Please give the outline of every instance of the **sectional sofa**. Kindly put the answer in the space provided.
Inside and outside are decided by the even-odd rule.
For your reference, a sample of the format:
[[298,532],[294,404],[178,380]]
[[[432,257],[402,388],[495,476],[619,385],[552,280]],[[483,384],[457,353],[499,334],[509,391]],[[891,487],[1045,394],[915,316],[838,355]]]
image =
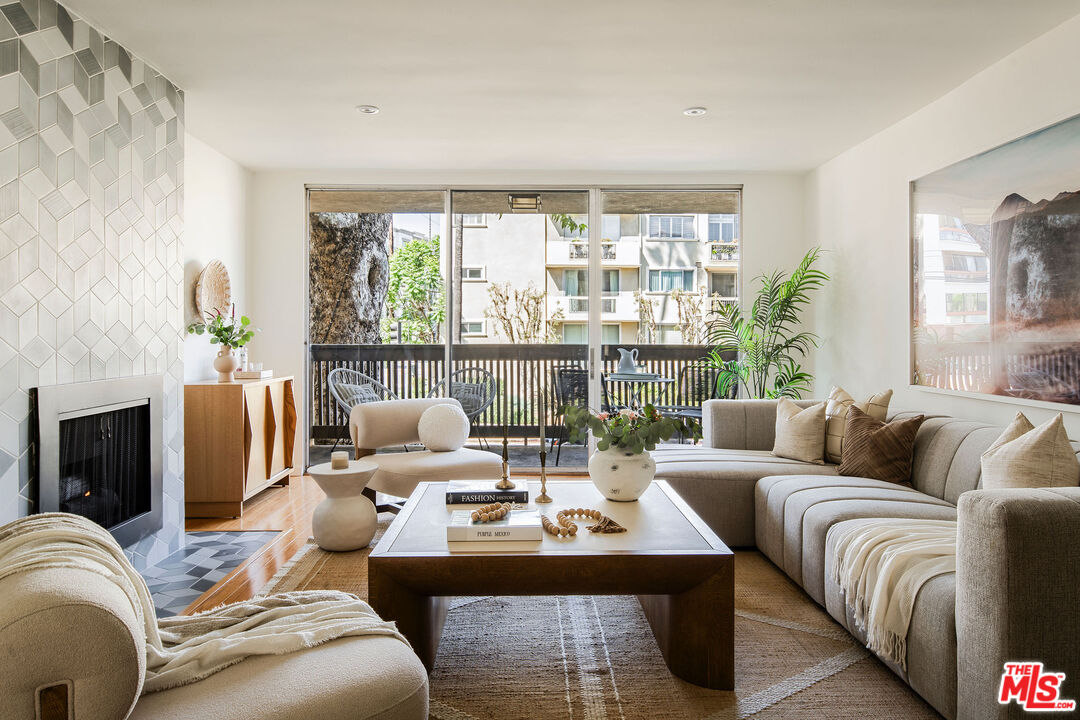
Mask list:
[[[657,478],[667,480],[730,547],[755,546],[862,643],[866,638],[853,621],[839,588],[829,578],[834,554],[826,539],[830,526],[862,518],[921,518],[958,520],[957,571],[926,582],[917,596],[907,639],[907,671],[889,666],[948,720],[992,720],[1027,716],[1017,704],[999,705],[996,699],[1005,662],[1039,659],[1048,670],[1067,673],[1061,697],[1080,699],[1080,488],[1025,490],[980,490],[980,456],[1004,428],[949,417],[929,416],[917,433],[911,487],[864,478],[838,476],[838,465],[804,463],[772,456],[777,402],[766,400],[711,400],[703,405],[703,446],[669,446],[656,449]],[[889,420],[919,413],[894,413]],[[804,408],[816,401],[799,401]]]

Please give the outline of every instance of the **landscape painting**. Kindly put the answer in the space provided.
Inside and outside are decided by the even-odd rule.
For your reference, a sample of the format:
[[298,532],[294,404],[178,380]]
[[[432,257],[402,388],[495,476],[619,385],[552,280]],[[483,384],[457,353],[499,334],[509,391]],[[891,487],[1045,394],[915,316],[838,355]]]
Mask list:
[[1080,119],[1079,115],[925,176],[912,182],[912,378],[915,385],[1058,403],[1080,404]]

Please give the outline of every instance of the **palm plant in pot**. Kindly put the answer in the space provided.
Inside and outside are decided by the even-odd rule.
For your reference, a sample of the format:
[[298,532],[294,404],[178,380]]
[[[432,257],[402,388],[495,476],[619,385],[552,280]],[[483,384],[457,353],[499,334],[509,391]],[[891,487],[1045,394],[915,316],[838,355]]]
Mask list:
[[653,479],[656,465],[650,454],[658,442],[668,440],[676,434],[696,440],[701,438],[700,424],[694,420],[662,415],[653,405],[649,404],[639,410],[625,408],[613,413],[592,411],[585,407],[567,406],[562,409],[570,442],[586,444],[590,431],[597,442],[596,450],[588,464],[590,478],[599,491],[607,498],[619,501],[637,500]]
[[208,334],[210,343],[222,346],[212,364],[219,375],[219,382],[233,382],[234,373],[239,366],[239,362],[232,350],[242,347],[253,338],[257,329],[250,327],[251,321],[245,316],[236,317],[235,305],[233,305],[231,315],[227,317],[217,310],[206,313],[207,322],[190,324],[187,329],[188,333],[199,335]]
[[740,391],[749,398],[798,398],[811,387],[813,376],[802,369],[800,362],[818,343],[818,335],[800,329],[802,314],[811,301],[811,293],[820,288],[829,280],[829,276],[815,267],[821,255],[821,248],[811,248],[790,275],[778,270],[757,277],[758,289],[748,314],[744,312],[738,303],[723,305],[708,325],[706,332],[707,343],[714,346],[705,359],[706,363],[718,370],[717,382],[721,397],[737,396]]

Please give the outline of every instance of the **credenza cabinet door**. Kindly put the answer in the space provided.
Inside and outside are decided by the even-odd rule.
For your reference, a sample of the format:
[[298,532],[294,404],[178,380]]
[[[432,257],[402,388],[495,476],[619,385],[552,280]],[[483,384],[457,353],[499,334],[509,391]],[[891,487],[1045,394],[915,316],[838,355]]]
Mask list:
[[293,446],[296,428],[296,414],[292,377],[228,383],[196,383],[185,386],[185,438],[186,508],[188,517],[204,517],[241,516],[243,501],[272,485],[287,481],[293,465]]

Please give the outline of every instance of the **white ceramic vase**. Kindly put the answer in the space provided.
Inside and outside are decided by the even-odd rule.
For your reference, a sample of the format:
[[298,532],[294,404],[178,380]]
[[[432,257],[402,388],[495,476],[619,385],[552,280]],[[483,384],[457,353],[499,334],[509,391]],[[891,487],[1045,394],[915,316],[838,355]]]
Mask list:
[[219,375],[218,382],[234,382],[234,373],[239,365],[239,361],[233,353],[232,348],[227,347],[220,350],[213,362],[213,366]]
[[618,501],[636,501],[645,491],[655,476],[656,464],[649,452],[633,453],[623,448],[611,447],[606,450],[594,452],[588,463],[589,477],[598,490],[608,499]]

